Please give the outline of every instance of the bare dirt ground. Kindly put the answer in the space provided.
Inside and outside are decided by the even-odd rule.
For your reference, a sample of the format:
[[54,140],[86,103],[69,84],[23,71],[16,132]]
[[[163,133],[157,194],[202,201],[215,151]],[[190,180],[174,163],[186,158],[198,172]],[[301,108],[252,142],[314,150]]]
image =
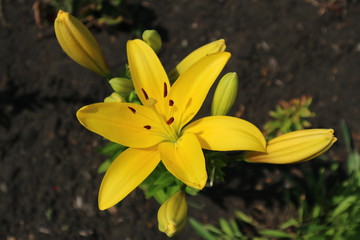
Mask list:
[[[0,239],[12,240],[27,239],[124,239],[128,240],[165,239],[165,235],[157,231],[156,214],[159,205],[153,200],[145,200],[141,191],[137,190],[111,210],[102,212],[97,209],[97,193],[102,176],[96,170],[105,157],[97,153],[96,148],[105,144],[104,140],[82,128],[75,118],[75,112],[83,105],[100,101],[112,92],[106,82],[71,61],[61,50],[54,35],[52,25],[36,26],[32,8],[33,1],[14,0],[3,1],[4,15],[8,24],[0,27]],[[158,29],[165,38],[160,57],[168,70],[195,48],[213,40],[224,38],[232,57],[224,72],[235,71],[240,75],[239,95],[234,113],[241,105],[245,106],[243,117],[261,127],[268,118],[267,112],[281,99],[287,100],[305,94],[313,97],[312,109],[317,115],[311,122],[315,128],[334,128],[340,140],[339,120],[345,119],[356,139],[360,133],[360,94],[359,72],[360,60],[360,5],[358,1],[335,1],[337,5],[326,5],[327,1],[283,0],[279,1],[247,0],[190,1],[148,0],[146,1],[128,1],[142,11],[134,11],[135,15],[143,25]],[[202,222],[216,223],[218,217],[231,216],[235,208],[254,215],[265,227],[276,227],[280,222],[297,213],[292,209],[284,208],[280,197],[283,186],[275,183],[281,169],[312,167],[312,163],[278,167],[241,163],[228,172],[227,184],[218,184],[192,200],[201,205],[203,209],[190,209],[190,215]],[[114,72],[126,63],[125,42],[134,37],[130,32],[92,28]],[[329,153],[333,161],[343,161],[344,143],[339,140]],[[201,239],[188,227],[173,239]]]

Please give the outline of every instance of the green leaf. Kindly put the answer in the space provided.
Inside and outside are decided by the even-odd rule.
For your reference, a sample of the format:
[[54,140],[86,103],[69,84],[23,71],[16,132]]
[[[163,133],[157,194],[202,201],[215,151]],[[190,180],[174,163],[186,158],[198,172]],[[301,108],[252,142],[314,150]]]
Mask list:
[[210,224],[206,224],[205,226],[204,224],[205,229],[206,229],[212,233],[216,234],[218,236],[222,236],[224,234],[223,231],[222,231],[214,226]]
[[99,174],[106,172],[107,170],[110,166],[112,162],[110,159],[108,159],[106,160],[100,164],[100,165],[97,171]]
[[229,236],[233,237],[234,236],[234,232],[233,234],[230,224],[223,218],[220,218],[219,221],[220,226],[221,230]]
[[247,215],[243,212],[239,210],[238,209],[235,213],[236,216],[242,221],[251,225],[253,225],[253,221],[252,218]]
[[189,222],[191,226],[203,239],[208,240],[217,240],[217,238],[215,237],[206,230],[203,225],[194,219],[190,217]]
[[312,224],[308,226],[302,226],[298,228],[300,230],[306,233],[310,234],[314,234],[314,233],[318,234],[319,232],[324,230],[328,228],[327,227],[323,225]]
[[280,229],[285,229],[289,227],[291,227],[298,226],[299,224],[299,223],[296,219],[292,218],[288,220],[280,225]]
[[263,230],[259,231],[259,233],[265,236],[271,237],[286,238],[293,238],[294,236],[285,232],[278,230],[268,229]]
[[312,210],[312,218],[318,218],[320,216],[321,210],[322,210],[320,205],[315,205]]
[[240,230],[235,220],[234,219],[230,219],[229,222],[231,228],[233,233],[234,233],[235,236],[239,237],[243,236],[243,235]]
[[347,171],[349,175],[359,173],[360,171],[360,156],[359,152],[355,151],[350,151],[352,152],[348,153],[347,162]]
[[345,120],[341,119],[340,122],[340,126],[342,131],[344,143],[345,143],[346,150],[349,152],[352,150],[351,143],[351,135],[349,130],[346,124]]
[[109,143],[104,146],[105,147],[98,148],[98,152],[106,156],[111,157],[112,157],[118,153],[124,151],[127,147],[116,143],[110,142]]
[[356,195],[352,195],[348,197],[339,204],[332,213],[331,216],[333,218],[337,217],[340,214],[349,208],[358,198]]
[[151,195],[147,192],[145,192],[145,196],[147,199],[151,197],[154,197],[156,201],[160,204],[164,203],[168,198],[168,195],[161,189],[155,192],[152,192]]
[[196,189],[189,186],[186,186],[185,190],[187,194],[188,193],[189,195],[196,196],[197,195],[199,190]]

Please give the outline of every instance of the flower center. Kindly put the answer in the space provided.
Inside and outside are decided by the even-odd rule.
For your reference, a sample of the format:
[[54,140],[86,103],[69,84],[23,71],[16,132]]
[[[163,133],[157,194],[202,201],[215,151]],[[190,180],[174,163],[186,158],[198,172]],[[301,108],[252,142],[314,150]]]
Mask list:
[[[176,120],[173,115],[174,108],[175,102],[171,99],[167,100],[168,96],[168,88],[167,83],[164,82],[163,96],[164,102],[169,106],[165,106],[165,110],[166,109],[170,108],[169,114],[161,113],[157,109],[155,104],[158,104],[157,100],[148,95],[147,91],[143,88],[141,88],[142,93],[145,99],[148,103],[147,105],[155,112],[158,117],[159,121],[155,121],[161,123],[157,126],[147,124],[142,127],[147,130],[163,136],[169,141],[176,142],[180,136],[180,130],[175,128],[174,121]],[[129,106],[129,110],[136,115],[136,109]]]

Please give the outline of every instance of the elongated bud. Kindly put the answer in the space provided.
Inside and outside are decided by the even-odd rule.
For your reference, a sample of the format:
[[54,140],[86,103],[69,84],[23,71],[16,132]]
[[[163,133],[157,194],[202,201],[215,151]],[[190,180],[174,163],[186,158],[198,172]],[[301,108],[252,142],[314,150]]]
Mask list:
[[204,57],[211,54],[225,51],[226,48],[225,41],[222,39],[215,41],[205,45],[197,49],[192,52],[179,63],[174,69],[170,71],[169,76],[169,80],[172,82],[176,80],[179,76],[191,66],[197,62]]
[[159,34],[156,30],[145,30],[142,35],[142,39],[157,53],[158,53],[162,46],[162,42],[161,38]]
[[236,73],[232,72],[233,73],[228,73],[222,77],[222,78],[219,82],[215,91],[212,103],[211,109],[211,113],[213,116],[226,115],[234,104],[237,95],[238,89],[238,77]]
[[117,77],[116,78],[112,78],[109,82],[114,91],[124,96],[127,96],[134,88],[133,83],[130,79]]
[[187,219],[187,209],[188,209],[184,190],[180,190],[173,195],[167,200],[162,204],[158,212],[158,227],[160,231],[165,233],[169,237],[173,236],[179,232],[185,227]]
[[58,41],[62,48],[69,57],[82,66],[104,77],[108,78],[110,74],[108,66],[97,42],[93,36],[90,32],[78,19],[74,17],[70,14],[61,10],[60,9],[54,23],[55,33]]
[[284,164],[308,161],[322,154],[328,150],[338,139],[333,135],[334,131],[331,129],[309,129],[307,130],[301,130],[288,133],[275,138],[269,141],[266,149],[266,153],[250,152],[245,153],[245,161],[250,162],[255,162],[279,164]]
[[123,96],[116,92],[113,93],[109,96],[104,99],[104,102],[125,102],[125,100]]

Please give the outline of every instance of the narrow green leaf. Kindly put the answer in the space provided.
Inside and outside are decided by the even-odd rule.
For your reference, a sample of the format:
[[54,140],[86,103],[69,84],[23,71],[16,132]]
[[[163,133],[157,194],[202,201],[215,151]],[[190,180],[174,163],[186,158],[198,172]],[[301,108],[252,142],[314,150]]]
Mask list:
[[224,234],[221,230],[210,224],[206,224],[205,226],[204,224],[204,228],[212,233],[217,234],[215,235],[220,236]]
[[112,162],[113,161],[111,161],[108,159],[106,160],[100,164],[100,165],[97,171],[99,174],[106,172],[106,171],[110,166]]
[[331,217],[334,218],[346,210],[358,199],[356,195],[352,195],[348,197],[337,206],[333,212],[332,211]]
[[350,132],[346,123],[344,119],[341,119],[340,121],[340,125],[343,136],[343,138],[347,152],[348,151],[349,153],[352,149],[351,144],[351,137]]
[[280,225],[280,229],[285,229],[289,227],[291,227],[298,226],[299,224],[299,223],[296,219],[292,218],[288,220]]
[[233,237],[234,236],[234,232],[233,234],[230,224],[223,218],[220,218],[219,221],[220,226],[221,230],[229,236]]
[[253,221],[252,218],[247,215],[243,212],[239,210],[238,209],[235,213],[236,216],[242,221],[251,225],[253,225]]
[[287,238],[293,238],[294,236],[288,233],[278,230],[268,229],[263,230],[259,231],[260,234],[270,237]]
[[98,148],[98,152],[106,156],[111,157],[115,154],[120,151],[124,151],[127,147],[116,143],[110,142],[109,143],[104,146],[105,147]]
[[238,226],[238,225],[234,219],[230,219],[229,221],[231,229],[235,236],[240,237],[244,236],[243,235],[240,230]]
[[206,230],[201,223],[190,217],[189,222],[191,226],[203,239],[208,240],[217,240],[216,237],[215,237]]

